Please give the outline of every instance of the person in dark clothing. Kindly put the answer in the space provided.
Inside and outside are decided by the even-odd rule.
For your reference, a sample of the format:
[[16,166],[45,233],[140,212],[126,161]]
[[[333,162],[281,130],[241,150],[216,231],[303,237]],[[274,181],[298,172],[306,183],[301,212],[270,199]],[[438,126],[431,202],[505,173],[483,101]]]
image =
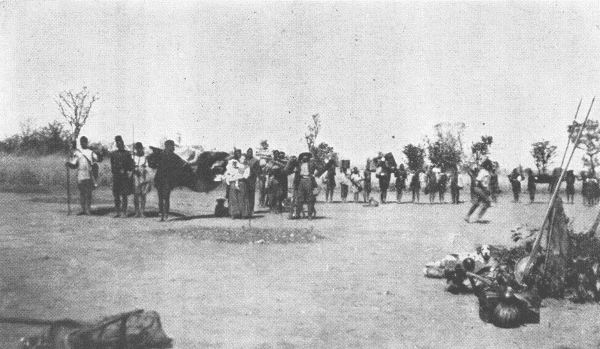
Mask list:
[[311,220],[315,218],[316,212],[314,207],[315,203],[315,196],[312,194],[317,184],[314,176],[316,168],[315,163],[310,161],[312,154],[308,152],[306,152],[299,155],[299,160],[293,164],[294,180],[295,206],[295,213],[291,217],[295,219],[300,218],[302,213],[304,204],[307,204],[308,214],[308,219]]
[[427,192],[429,195],[429,200],[430,204],[434,204],[435,196],[437,192],[437,181],[436,174],[433,170],[433,168],[429,168],[427,172],[427,183],[426,188]]
[[499,192],[499,184],[497,172],[497,168],[495,165],[490,176],[490,186],[491,198],[493,203],[497,203],[497,196]]
[[268,206],[267,184],[267,177],[266,166],[262,166],[261,165],[260,170],[258,177],[259,187],[259,206],[263,208]]
[[420,175],[420,171],[416,171],[413,175],[411,179],[409,187],[412,193],[412,202],[415,203],[415,202],[419,203],[420,201],[420,192],[421,188]]
[[391,173],[383,156],[378,162],[379,172],[376,176],[379,178],[380,200],[382,204],[387,204],[387,190],[388,190],[391,178]]
[[396,190],[397,202],[398,204],[402,202],[403,191],[406,189],[406,183],[407,175],[408,175],[405,169],[403,164],[400,164],[398,168],[395,172],[396,182],[395,181]]
[[439,200],[440,203],[445,203],[445,195],[447,188],[447,177],[446,173],[442,172],[441,172],[437,185]]
[[574,185],[576,178],[574,174],[573,170],[568,170],[570,171],[567,171],[565,179],[566,183],[566,188],[567,202],[570,202],[572,205],[574,202],[574,196],[575,190]]
[[170,195],[172,190],[176,187],[177,183],[174,173],[188,164],[176,154],[174,152],[175,146],[174,141],[168,139],[165,143],[165,149],[160,153],[158,157],[155,178],[154,180],[157,191],[159,204],[159,211],[161,214],[161,222],[168,220],[170,208]]
[[246,165],[250,170],[250,172],[246,182],[247,186],[247,192],[250,208],[251,215],[254,211],[255,202],[256,186],[257,179],[260,174],[261,170],[259,160],[253,156],[253,149],[249,148],[246,153]]
[[536,189],[535,177],[532,170],[528,168],[527,175],[528,173],[527,184],[527,189],[529,193],[530,203],[533,203],[535,199]]
[[463,187],[459,175],[457,168],[455,168],[451,170],[450,183],[450,185],[452,201],[453,204],[459,204],[460,202],[460,191]]
[[369,169],[365,169],[363,176],[364,181],[363,188],[363,195],[364,203],[368,203],[369,199],[370,199],[370,195],[372,188],[371,176],[371,172]]
[[115,139],[117,150],[111,153],[111,169],[113,180],[112,193],[113,193],[115,209],[116,213],[115,218],[123,216],[123,217],[127,217],[128,196],[133,193],[133,179],[132,175],[135,165],[133,161],[132,154],[125,150],[125,145],[121,136],[117,135]]
[[281,213],[283,209],[283,200],[287,195],[287,173],[284,173],[285,165],[282,161],[282,154],[277,150],[273,150],[273,157],[270,162],[265,166],[268,173],[268,190],[270,210]]
[[515,168],[509,176],[508,176],[513,194],[513,202],[519,202],[519,198],[521,190],[521,180],[523,179],[517,168]]
[[333,202],[333,196],[334,190],[336,186],[336,179],[335,181],[336,173],[336,164],[334,160],[330,159],[327,164],[326,174],[325,179],[326,177],[326,185],[325,202]]

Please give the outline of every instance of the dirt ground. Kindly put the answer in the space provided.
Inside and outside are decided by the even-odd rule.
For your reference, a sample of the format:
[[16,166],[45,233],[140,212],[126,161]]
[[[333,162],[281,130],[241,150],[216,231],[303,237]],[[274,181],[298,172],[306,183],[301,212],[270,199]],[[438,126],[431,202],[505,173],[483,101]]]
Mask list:
[[[457,296],[445,293],[443,281],[423,278],[422,270],[426,262],[439,259],[449,252],[472,251],[478,243],[511,245],[510,229],[523,222],[537,227],[541,222],[549,195],[538,195],[539,204],[512,204],[510,194],[504,194],[486,216],[488,224],[466,224],[462,219],[469,204],[390,204],[371,209],[350,203],[317,204],[319,220],[288,221],[284,215],[259,212],[251,223],[255,227],[311,227],[326,238],[311,244],[267,245],[261,244],[240,245],[190,239],[166,230],[199,227],[240,227],[250,222],[212,217],[215,199],[224,195],[220,190],[206,195],[180,190],[173,193],[172,208],[180,216],[161,224],[156,218],[138,219],[113,219],[110,190],[99,190],[94,193],[96,214],[90,217],[68,216],[61,194],[0,194],[3,211],[0,230],[0,316],[22,316],[47,319],[69,318],[91,320],[136,308],[153,309],[160,313],[166,333],[175,339],[175,348],[593,348],[600,344],[600,313],[597,305],[576,305],[561,301],[545,300],[541,312],[541,323],[516,329],[500,329],[479,320],[477,299],[471,295]],[[19,337],[39,332],[40,328],[0,323],[0,348],[16,348]],[[567,214],[573,218],[576,231],[590,225],[598,209],[583,206],[579,196],[575,205],[566,205]],[[154,205],[157,199],[152,195],[148,201]]]

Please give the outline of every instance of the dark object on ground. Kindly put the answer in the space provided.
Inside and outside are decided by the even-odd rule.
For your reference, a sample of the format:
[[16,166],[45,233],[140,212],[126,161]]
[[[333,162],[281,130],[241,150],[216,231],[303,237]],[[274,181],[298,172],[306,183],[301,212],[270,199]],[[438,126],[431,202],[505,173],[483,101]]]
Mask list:
[[[505,328],[515,328],[527,323],[532,323],[536,324],[540,322],[540,314],[541,298],[538,294],[536,289],[516,291],[510,286],[506,285],[504,278],[499,278],[495,280],[488,279],[472,273],[467,273],[474,286],[474,291],[479,301],[479,315],[482,321],[493,324],[498,327]],[[477,285],[475,280],[482,282]]]
[[159,315],[153,311],[136,310],[106,318],[96,323],[81,322],[68,319],[55,321],[24,319],[2,319],[2,322],[17,322],[41,325],[49,325],[49,328],[40,335],[21,339],[21,349],[93,349],[97,348],[108,349],[146,349],[171,348],[173,341],[163,331]]
[[229,215],[229,209],[224,205],[226,200],[221,198],[222,199],[216,199],[217,203],[215,207],[215,214],[214,212],[215,217],[228,217]]

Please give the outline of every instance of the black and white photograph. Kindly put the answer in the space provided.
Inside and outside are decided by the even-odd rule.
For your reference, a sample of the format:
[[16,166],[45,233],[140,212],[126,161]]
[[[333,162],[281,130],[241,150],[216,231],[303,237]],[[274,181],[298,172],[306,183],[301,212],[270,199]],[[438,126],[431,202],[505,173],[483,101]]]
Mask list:
[[515,348],[574,349],[600,348],[600,174],[600,64],[600,3],[589,1],[334,1],[0,0],[0,349],[176,349]]

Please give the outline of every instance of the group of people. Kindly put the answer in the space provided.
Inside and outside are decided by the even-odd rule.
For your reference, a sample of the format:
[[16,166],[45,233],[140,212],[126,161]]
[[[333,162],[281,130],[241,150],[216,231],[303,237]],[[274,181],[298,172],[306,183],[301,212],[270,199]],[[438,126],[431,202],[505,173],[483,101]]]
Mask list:
[[321,181],[326,189],[325,202],[332,202],[335,188],[339,183],[341,202],[347,202],[347,198],[350,188],[354,195],[354,202],[361,202],[361,192],[363,203],[367,203],[371,197],[372,185],[372,179],[373,173],[379,182],[380,200],[383,204],[388,203],[387,194],[394,174],[395,182],[396,202],[401,204],[404,192],[407,188],[412,194],[412,202],[419,203],[421,189],[429,196],[430,203],[434,203],[437,195],[440,203],[445,203],[445,193],[450,189],[452,203],[456,204],[460,203],[460,191],[464,186],[458,170],[452,168],[446,172],[434,167],[429,167],[422,171],[411,171],[406,169],[402,163],[398,166],[389,164],[383,157],[374,159],[375,164],[375,171],[368,168],[360,172],[356,166],[352,169],[341,167],[338,171],[333,160],[328,163],[326,171],[321,177]]
[[[275,212],[282,212],[285,206],[291,211],[290,218],[298,218],[305,214],[310,220],[316,216],[315,203],[321,187],[325,188],[325,202],[332,202],[335,188],[339,186],[342,202],[347,202],[348,194],[352,191],[354,203],[368,203],[372,201],[372,179],[373,173],[379,182],[380,201],[383,205],[388,202],[387,195],[393,175],[395,179],[396,203],[402,203],[404,190],[412,192],[412,203],[420,203],[420,190],[429,196],[429,203],[434,204],[436,197],[443,204],[449,187],[453,204],[460,204],[460,192],[465,186],[457,168],[442,169],[431,166],[415,171],[407,170],[402,163],[397,167],[394,160],[390,161],[381,154],[373,160],[373,165],[362,171],[343,162],[341,167],[332,158],[323,166],[318,166],[311,153],[305,153],[287,158],[284,152],[274,150],[271,156],[254,157],[253,149],[249,148],[244,155],[239,148],[229,157],[223,178],[226,185],[226,198],[228,202],[228,213],[233,219],[250,218],[254,214],[257,189],[259,193],[258,204]],[[152,177],[143,144],[139,142],[135,143],[133,153],[128,152],[121,136],[115,136],[115,142],[117,149],[110,154],[110,160],[113,184],[112,189],[116,217],[128,217],[128,196],[134,195],[134,217],[145,217],[146,196],[152,187]],[[69,168],[77,169],[77,180],[80,193],[81,215],[91,215],[92,192],[97,185],[99,157],[89,147],[88,138],[81,137],[80,146],[66,163]],[[475,165],[469,169],[472,206],[464,220],[469,221],[473,213],[479,208],[478,221],[483,216],[492,203],[496,201],[498,190],[497,164],[487,159],[479,166]],[[160,212],[169,212],[171,190],[177,185],[169,175],[173,169],[185,166],[186,162],[174,153],[175,145],[171,139],[165,142],[165,149],[159,158],[154,181],[158,194]],[[584,173],[578,178],[571,170],[565,175],[567,201],[572,203],[574,198],[574,184],[576,180],[582,180],[584,204],[597,204],[600,193],[597,179]],[[521,191],[521,182],[526,180],[530,201],[534,202],[536,191],[536,177],[530,169],[526,170],[526,178],[519,169],[514,169],[508,176],[513,193],[514,202],[518,202]],[[288,177],[294,173],[291,201],[289,197]]]
[[[128,196],[134,194],[134,203],[135,217],[145,217],[146,195],[152,188],[148,165],[144,150],[143,144],[139,142],[135,143],[133,155],[125,149],[125,145],[121,136],[115,136],[116,150],[111,153],[110,159],[113,184],[112,188],[116,217],[127,217],[128,209]],[[66,164],[69,168],[77,170],[77,181],[80,194],[81,215],[91,215],[92,192],[97,185],[99,156],[89,148],[89,141],[84,135],[80,140],[80,147],[74,151]]]

